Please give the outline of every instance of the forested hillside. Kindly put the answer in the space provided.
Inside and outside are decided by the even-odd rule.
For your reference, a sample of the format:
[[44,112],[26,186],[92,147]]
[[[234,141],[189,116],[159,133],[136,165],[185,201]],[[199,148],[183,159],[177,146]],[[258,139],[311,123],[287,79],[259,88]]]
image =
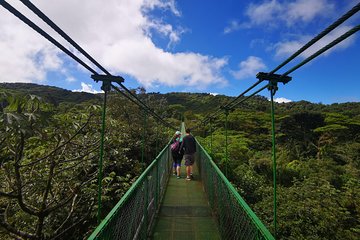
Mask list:
[[[276,104],[277,193],[278,203],[278,239],[359,239],[360,235],[360,110],[360,103],[351,103],[327,105],[316,104],[303,101],[295,103]],[[248,106],[240,107],[229,114],[228,119],[229,131],[228,149],[229,153],[228,162],[225,161],[225,120],[224,115],[214,121],[212,139],[213,137],[212,149],[210,145],[211,138],[209,125],[201,127],[198,133],[202,138],[198,137],[211,154],[213,158],[223,170],[227,168],[229,180],[235,185],[239,192],[271,230],[273,218],[273,169],[271,157],[271,123],[269,105],[264,98],[264,102],[257,106],[257,111],[251,110],[249,101]],[[260,105],[265,108],[260,111]]]
[[[101,95],[74,93],[52,87],[28,85],[0,84],[0,239],[22,238],[27,239],[80,239],[87,236],[96,225],[97,171],[101,116]],[[301,101],[288,103],[276,104],[276,126],[278,190],[278,239],[360,239],[360,103],[350,103],[326,105]],[[208,151],[221,169],[227,172],[228,178],[267,227],[272,228],[273,206],[273,181],[272,176],[270,103],[266,98],[257,96],[238,106],[228,115],[229,161],[225,162],[225,117],[223,113],[214,120],[211,129],[209,124],[199,126],[193,133]],[[125,98],[114,92],[109,95],[106,128],[103,189],[104,215],[111,209],[165,144],[173,133],[149,117],[146,126],[145,162],[141,162],[141,142],[143,130],[144,113]],[[195,127],[208,115],[233,98],[220,95],[181,93],[147,93],[142,89],[132,90],[159,114],[176,127],[183,118],[187,126]]]
[[83,92],[74,92],[60,88],[52,86],[45,86],[36,84],[26,83],[0,83],[0,89],[4,89],[8,93],[15,93],[32,94],[38,96],[42,98],[53,105],[57,105],[62,102],[75,103],[80,103],[85,101],[89,101],[94,100],[92,101],[100,100],[99,95]]

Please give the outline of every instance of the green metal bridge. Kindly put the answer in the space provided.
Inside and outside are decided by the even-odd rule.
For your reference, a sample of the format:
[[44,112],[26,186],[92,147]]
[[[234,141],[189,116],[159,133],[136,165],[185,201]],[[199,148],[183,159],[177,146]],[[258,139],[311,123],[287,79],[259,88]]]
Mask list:
[[169,143],[159,154],[96,229],[88,239],[176,239],[275,239],[219,169],[204,148],[197,141],[197,146],[195,176],[193,181],[187,181],[183,179],[176,179],[172,174],[172,160]]
[[[168,143],[155,159],[147,168],[95,230],[88,239],[188,239],[275,239],[234,188],[201,145],[197,142],[198,146],[196,156],[197,171],[194,181],[187,181],[171,177],[172,159]],[[175,129],[172,125],[165,121],[161,116],[148,106],[131,91],[123,85],[124,79],[119,76],[114,76],[101,65],[82,48],[69,36],[33,4],[29,1],[21,0],[23,4],[40,18],[80,53],[88,59],[94,66],[89,65],[36,24],[25,16],[5,0],[0,0],[0,5],[33,29],[66,54],[90,72],[94,82],[102,82],[102,89],[104,93],[100,147],[100,157],[98,166],[98,184],[99,188],[98,203],[98,216],[100,221],[101,212],[102,166],[104,147],[104,140],[107,94],[113,89],[144,110],[144,126],[146,122],[146,116],[149,114],[169,129]],[[256,75],[257,81],[245,91],[211,115],[207,116],[199,125],[210,123],[210,129],[213,120],[221,113],[225,113],[226,119],[225,133],[226,137],[225,150],[227,159],[227,117],[230,111],[238,105],[265,89],[270,90],[272,133],[272,152],[274,196],[274,235],[277,230],[276,211],[276,167],[274,95],[278,89],[278,83],[287,84],[291,79],[290,74],[325,52],[351,36],[360,30],[360,25],[357,25],[282,74],[274,74],[279,70],[360,10],[360,3],[359,3],[311,40],[278,66],[268,73],[261,72]],[[261,83],[266,84],[249,95],[244,96]]]

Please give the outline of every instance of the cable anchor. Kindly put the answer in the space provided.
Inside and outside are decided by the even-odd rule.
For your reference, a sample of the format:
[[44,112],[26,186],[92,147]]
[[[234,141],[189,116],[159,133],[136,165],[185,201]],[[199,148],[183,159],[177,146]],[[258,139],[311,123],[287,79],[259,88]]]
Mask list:
[[265,80],[269,81],[268,90],[271,91],[271,94],[274,95],[278,89],[278,83],[280,82],[284,84],[284,85],[293,79],[292,78],[292,77],[285,75],[276,74],[272,73],[259,72],[255,77],[262,81]]
[[102,83],[101,89],[106,92],[111,90],[111,83],[114,82],[118,83],[119,85],[124,82],[124,78],[120,76],[105,75],[95,74],[94,74],[90,77],[96,82],[97,82],[101,81]]
[[270,80],[269,82],[268,89],[271,93],[273,95],[273,97],[278,89],[278,87],[277,82]]

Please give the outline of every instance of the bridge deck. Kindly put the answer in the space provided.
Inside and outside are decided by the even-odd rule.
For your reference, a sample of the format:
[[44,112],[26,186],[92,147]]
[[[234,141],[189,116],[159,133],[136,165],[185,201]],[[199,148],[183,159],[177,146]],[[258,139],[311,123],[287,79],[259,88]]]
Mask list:
[[213,216],[200,180],[196,167],[194,165],[194,180],[190,181],[185,180],[185,167],[182,167],[182,179],[177,179],[175,175],[170,177],[169,181],[163,201],[159,214],[157,217],[153,234],[151,238],[158,240],[162,239],[164,240],[181,239],[190,240],[194,239],[198,240],[203,239],[221,239],[216,222]]

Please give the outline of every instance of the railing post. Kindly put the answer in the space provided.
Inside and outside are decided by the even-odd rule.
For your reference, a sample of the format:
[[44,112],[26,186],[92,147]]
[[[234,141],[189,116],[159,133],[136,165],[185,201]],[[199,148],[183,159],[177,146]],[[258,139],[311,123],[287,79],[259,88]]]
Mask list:
[[145,191],[144,195],[145,199],[144,204],[144,221],[145,235],[145,239],[147,239],[148,227],[148,207],[149,203],[148,198],[149,198],[148,189],[148,177],[147,175],[144,179],[144,191]]
[[208,148],[209,146],[209,144],[207,140],[207,135],[206,124],[204,121],[203,125],[204,131],[204,138],[203,136],[204,140],[204,146],[206,142],[207,146]]
[[147,113],[144,109],[143,129],[142,139],[141,154],[141,163],[143,164],[142,169],[143,170],[144,170],[146,165],[144,161],[144,157],[145,145],[145,139],[146,129],[147,117]]
[[156,138],[155,153],[155,159],[157,157],[158,153],[158,129],[159,125],[157,123],[156,128]]
[[225,161],[226,159],[225,166],[225,176],[228,177],[228,131],[227,133],[228,127],[228,121],[229,109],[225,109]]
[[156,182],[155,197],[155,206],[156,210],[157,210],[159,203],[159,188],[160,184],[159,180],[160,182],[159,171],[159,159],[156,165],[156,173],[155,171],[156,176],[155,180]]
[[273,210],[274,214],[273,221],[274,229],[274,233],[275,239],[277,236],[277,201],[276,190],[277,192],[276,185],[276,166],[276,156],[275,133],[275,113],[274,102],[273,98],[275,94],[278,89],[278,87],[277,83],[280,82],[284,84],[287,84],[290,80],[291,82],[292,77],[287,76],[288,72],[281,75],[277,74],[274,74],[275,71],[273,71],[269,73],[260,72],[255,76],[261,81],[266,80],[270,83],[266,86],[268,86],[268,90],[270,91],[271,101],[271,118],[272,126],[271,130],[272,134],[272,149],[273,171],[273,206]]
[[101,201],[102,193],[102,178],[103,164],[104,144],[105,127],[106,115],[106,109],[107,97],[108,91],[112,90],[111,89],[111,82],[103,81],[101,89],[104,91],[104,99],[103,103],[102,120],[101,134],[100,145],[100,154],[99,161],[98,166],[99,164],[98,181],[98,203],[97,220],[99,224],[101,221],[101,217],[102,199]]
[[213,153],[212,150],[213,137],[212,128],[212,118],[210,118],[210,135],[211,133],[210,140],[210,153],[212,154]]
[[269,87],[271,99],[271,112],[272,132],[272,150],[273,170],[273,196],[274,200],[273,204],[274,220],[273,218],[274,230],[274,236],[276,240],[277,234],[277,199],[276,192],[277,194],[276,181],[276,154],[275,135],[275,123],[274,110],[275,112],[273,97],[277,89],[277,83],[275,82],[271,82],[270,80]]

